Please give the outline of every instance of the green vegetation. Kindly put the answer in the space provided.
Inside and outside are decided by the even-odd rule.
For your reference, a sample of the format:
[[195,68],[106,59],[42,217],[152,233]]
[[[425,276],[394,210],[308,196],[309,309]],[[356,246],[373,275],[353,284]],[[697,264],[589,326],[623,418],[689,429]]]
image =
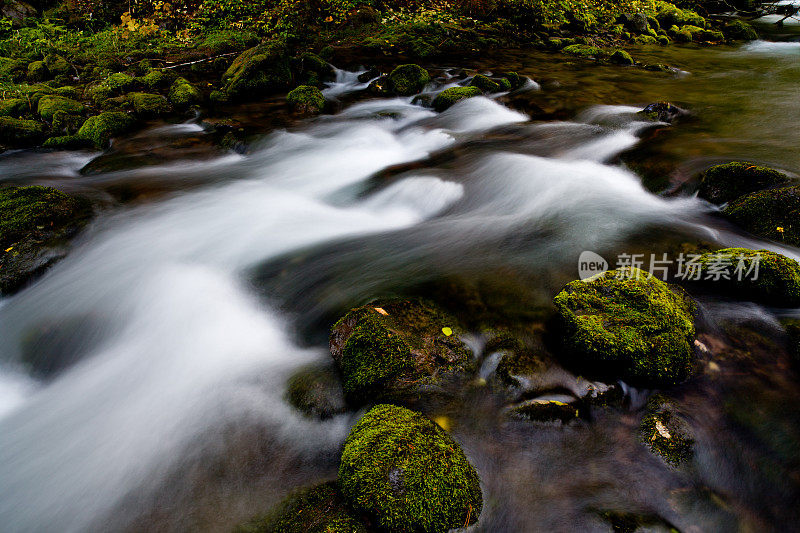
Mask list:
[[686,296],[645,272],[635,269],[626,268],[607,272],[589,280],[571,282],[555,297],[554,302],[563,334],[561,341],[564,349],[574,362],[590,372],[605,376],[622,377],[636,383],[651,385],[672,385],[685,380],[691,373],[693,358],[692,345],[695,333],[693,322],[693,304]]
[[0,143],[6,144],[12,146],[21,146],[38,143],[44,138],[46,129],[44,124],[36,121],[23,119],[17,119],[9,117],[0,117]]
[[499,92],[501,88],[500,84],[492,80],[486,76],[479,74],[474,76],[470,83],[470,86],[478,88],[481,92],[486,93],[490,93]]
[[746,230],[757,235],[796,246],[800,244],[800,222],[797,218],[800,214],[800,187],[792,186],[749,193],[732,201],[721,213]]
[[433,102],[433,106],[436,111],[441,112],[447,109],[459,101],[469,98],[483,95],[480,89],[474,86],[470,86],[468,87],[451,87],[439,93]]
[[287,104],[294,113],[305,115],[315,115],[321,113],[325,104],[325,99],[320,90],[316,87],[306,85],[297,87],[288,93],[287,98]]
[[127,114],[120,112],[106,112],[99,115],[91,117],[85,122],[78,132],[78,135],[90,139],[98,148],[105,148],[112,137],[130,130],[134,124],[134,120]]
[[38,113],[43,119],[52,121],[54,116],[58,112],[63,112],[69,114],[80,115],[86,111],[86,107],[81,103],[75,100],[61,96],[44,96],[39,100],[38,107]]
[[440,427],[422,415],[404,408],[390,405],[378,405],[363,416],[351,431],[345,442],[339,473],[340,488],[354,508],[372,517],[380,529],[401,533],[442,533],[476,522],[482,510],[482,495],[478,475],[463,453],[459,445]]
[[745,162],[733,162],[725,164],[712,166],[702,174],[698,193],[700,197],[717,204],[726,203],[749,193],[787,183],[791,179],[784,174],[775,170]]
[[140,117],[154,117],[167,114],[171,112],[172,108],[166,98],[157,94],[135,92],[127,95],[127,97],[132,104],[135,111]]
[[391,91],[396,94],[403,96],[409,96],[420,92],[431,79],[427,70],[415,64],[407,64],[396,67],[388,76]]
[[673,400],[661,394],[656,394],[648,400],[645,413],[639,428],[639,438],[653,453],[659,455],[671,466],[677,467],[692,459],[694,442],[689,427],[677,412],[677,407]]
[[202,93],[193,85],[189,81],[184,78],[179,78],[174,81],[169,90],[169,100],[177,109],[186,109],[192,106],[197,105],[202,103],[203,99]]

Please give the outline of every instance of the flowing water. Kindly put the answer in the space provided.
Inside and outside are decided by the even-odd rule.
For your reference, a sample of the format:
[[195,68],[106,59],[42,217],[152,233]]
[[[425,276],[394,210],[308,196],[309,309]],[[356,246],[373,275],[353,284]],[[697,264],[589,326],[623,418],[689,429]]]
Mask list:
[[[535,80],[515,94],[466,100],[439,115],[407,99],[365,99],[354,73],[342,71],[325,95],[343,100],[343,111],[267,133],[243,155],[218,151],[195,124],[157,126],[121,143],[124,155],[15,152],[0,158],[2,182],[46,184],[89,195],[108,208],[77,241],[70,255],[30,288],[0,302],[0,526],[3,531],[223,531],[274,504],[294,488],[335,477],[340,446],[358,412],[321,422],[303,418],[283,401],[286,378],[303,365],[327,362],[326,329],[342,311],[380,296],[420,294],[454,280],[483,287],[483,298],[507,302],[514,319],[538,313],[563,284],[577,277],[578,254],[589,249],[609,258],[626,251],[668,252],[680,241],[769,248],[797,258],[799,250],[746,236],[714,215],[717,210],[681,188],[700,169],[719,160],[748,159],[800,173],[796,121],[800,42],[759,42],[737,48],[653,48],[634,51],[639,60],[672,64],[684,72],[666,74],[590,64],[548,54],[510,51],[464,67],[517,70]],[[595,420],[562,428],[504,421],[499,398],[484,389],[464,389],[444,411],[483,481],[485,508],[477,531],[608,531],[595,511],[609,509],[655,514],[684,531],[785,530],[797,527],[800,481],[797,379],[788,367],[774,310],[706,297],[700,298],[711,333],[726,324],[746,325],[764,338],[746,361],[719,361],[717,371],[677,391],[698,437],[696,464],[687,472],[668,469],[635,441],[636,425],[646,391],[630,390],[630,408],[596,415]],[[692,111],[692,117],[673,127],[654,128],[634,113],[646,103],[667,99]],[[433,92],[455,82],[442,64]]]

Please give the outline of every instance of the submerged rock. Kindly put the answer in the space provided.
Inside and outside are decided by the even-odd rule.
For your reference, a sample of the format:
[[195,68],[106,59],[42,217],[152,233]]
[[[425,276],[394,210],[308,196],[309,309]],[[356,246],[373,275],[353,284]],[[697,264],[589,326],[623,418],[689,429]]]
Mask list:
[[390,86],[390,90],[394,93],[403,96],[410,96],[420,92],[430,81],[431,77],[427,70],[415,64],[406,64],[397,67],[389,74],[388,79]]
[[238,56],[223,75],[222,79],[224,90],[231,99],[236,100],[259,97],[269,93],[279,91],[288,87],[291,81],[291,72],[289,66],[289,61],[284,48],[274,44],[263,44],[247,50]]
[[444,533],[452,529],[467,526],[477,521],[482,509],[482,495],[479,478],[458,444],[440,427],[422,415],[404,408],[390,405],[378,405],[365,414],[354,427],[345,441],[339,474],[342,491],[354,508],[371,516],[380,529],[401,533]]
[[760,191],[747,194],[732,201],[723,209],[722,214],[729,219],[751,233],[774,240],[791,244],[796,246],[800,245],[800,186],[792,186]]
[[289,92],[287,96],[287,103],[291,111],[296,114],[309,116],[310,115],[316,115],[321,113],[325,104],[325,99],[321,91],[316,87],[306,85],[302,85]]
[[579,417],[579,409],[572,404],[556,400],[536,399],[532,399],[513,406],[508,411],[510,416],[533,421],[546,422],[558,421],[556,422],[566,423]]
[[441,112],[447,109],[459,101],[469,98],[483,95],[479,87],[471,86],[469,87],[452,87],[440,92],[433,101],[432,105],[436,111]]
[[265,516],[257,518],[236,528],[234,533],[367,533],[368,531],[358,514],[352,510],[343,497],[338,485],[334,480],[309,489],[304,490],[290,496],[272,512]]
[[346,411],[347,407],[342,390],[342,386],[334,369],[316,366],[312,366],[298,371],[288,380],[286,397],[290,404],[307,416],[324,420]]
[[112,137],[130,130],[135,123],[134,119],[124,112],[105,112],[89,118],[78,131],[78,135],[90,139],[98,148],[105,148]]
[[474,362],[465,345],[457,337],[457,327],[454,320],[426,303],[414,300],[377,301],[369,305],[353,309],[333,326],[330,339],[331,353],[342,374],[344,391],[348,401],[358,404],[377,398],[398,398],[415,393],[422,387],[438,383],[446,376],[465,372],[473,368]]
[[672,123],[679,118],[688,114],[686,110],[680,108],[668,102],[656,102],[648,105],[642,110],[637,113],[644,116],[652,120],[662,122]]
[[725,203],[749,193],[783,184],[792,180],[784,174],[773,169],[745,162],[732,162],[711,167],[702,174],[698,194],[702,198],[717,204]]
[[0,295],[12,294],[64,256],[64,244],[88,222],[92,215],[92,209],[87,201],[73,197],[50,187],[31,186],[0,189]]
[[653,453],[660,456],[671,466],[677,467],[692,459],[694,441],[688,424],[679,416],[676,405],[672,399],[657,393],[648,400],[645,413],[639,428],[639,438]]
[[[729,248],[703,254],[696,260],[698,281],[711,289],[743,299],[747,299],[778,307],[795,307],[800,305],[800,265],[795,260],[767,250],[754,250],[743,248]],[[725,276],[709,279],[709,273],[725,267]]]
[[693,342],[695,331],[693,320],[694,305],[686,295],[647,273],[637,269],[625,268],[607,272],[585,281],[572,281],[554,299],[562,335],[560,339],[562,347],[574,363],[587,371],[604,376],[620,377],[637,384],[652,385],[672,385],[685,380],[691,373],[693,361]]

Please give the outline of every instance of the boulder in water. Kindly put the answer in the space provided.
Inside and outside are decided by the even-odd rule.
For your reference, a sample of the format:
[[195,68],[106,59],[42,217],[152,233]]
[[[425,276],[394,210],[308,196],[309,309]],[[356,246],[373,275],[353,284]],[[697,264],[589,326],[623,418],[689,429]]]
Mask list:
[[274,92],[287,89],[291,81],[291,72],[289,66],[289,61],[284,48],[275,44],[263,44],[247,50],[238,56],[223,75],[222,79],[224,90],[232,100],[240,100],[259,97]]
[[749,193],[787,183],[791,179],[784,174],[773,169],[746,162],[732,162],[726,164],[716,165],[706,170],[701,177],[698,195],[710,202],[720,204],[729,202],[739,197]]
[[192,106],[202,103],[203,97],[201,92],[192,84],[186,79],[181,77],[175,80],[170,87],[168,95],[169,102],[174,105],[177,109],[186,109]]
[[317,87],[306,85],[301,85],[288,93],[287,98],[287,104],[293,113],[307,116],[320,114],[325,106],[325,99],[322,93]]
[[309,52],[308,52],[293,60],[293,65],[296,72],[296,80],[302,85],[311,85],[316,87],[320,87],[326,82],[333,82],[336,78],[336,73],[334,68],[326,61],[317,55]]
[[512,406],[508,411],[509,416],[526,420],[541,422],[560,422],[565,424],[579,417],[579,409],[575,406],[569,403],[555,400],[541,399],[531,399]]
[[339,478],[342,492],[355,509],[370,516],[381,530],[397,532],[443,533],[475,523],[480,515],[483,503],[479,477],[458,444],[441,427],[422,415],[404,408],[391,405],[378,405],[365,414],[354,427],[345,441],[339,472]]
[[126,132],[133,128],[135,120],[124,112],[110,111],[88,118],[78,131],[78,135],[90,139],[98,148],[105,148],[113,136]]
[[403,96],[411,96],[423,90],[426,84],[430,82],[430,75],[427,70],[415,64],[405,64],[397,67],[389,74],[388,79],[390,86],[390,90],[395,94]]
[[800,245],[800,186],[790,186],[754,192],[740,197],[730,202],[722,211],[723,215],[746,230],[757,235],[796,246]]
[[469,86],[478,88],[481,92],[486,93],[490,93],[499,92],[501,88],[500,84],[484,75],[478,74],[473,77]]
[[288,381],[286,397],[290,404],[307,416],[324,420],[330,418],[347,410],[341,383],[334,368],[312,366],[298,370]]
[[691,373],[694,359],[693,344],[695,333],[693,319],[694,303],[678,288],[673,288],[642,270],[628,267],[617,270],[609,271],[584,281],[572,281],[554,299],[560,331],[561,346],[575,365],[588,372],[608,377],[618,377],[637,384],[659,386],[672,385],[685,380]]
[[610,62],[616,64],[626,66],[634,65],[634,61],[632,57],[627,51],[623,50],[615,50],[611,55],[609,59]]
[[433,106],[436,111],[441,112],[447,109],[459,101],[473,97],[482,95],[481,91],[478,87],[472,86],[467,87],[451,87],[441,92],[433,101]]
[[682,116],[688,115],[687,111],[676,106],[668,102],[658,102],[647,105],[639,114],[655,121],[672,123]]
[[666,395],[656,394],[648,400],[644,416],[639,427],[639,438],[653,453],[661,457],[669,465],[677,467],[692,459],[694,441],[688,424],[681,418],[676,403]]
[[723,33],[728,39],[737,40],[750,41],[758,39],[758,32],[749,24],[740,20],[734,20],[722,28]]

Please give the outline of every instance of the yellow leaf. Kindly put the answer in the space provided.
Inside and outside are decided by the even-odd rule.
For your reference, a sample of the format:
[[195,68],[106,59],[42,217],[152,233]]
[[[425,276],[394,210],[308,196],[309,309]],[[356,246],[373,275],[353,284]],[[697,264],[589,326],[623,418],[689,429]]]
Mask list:
[[10,247],[6,249],[5,248],[5,252],[9,252],[10,251],[13,249],[13,246]]
[[452,329],[449,327],[443,327],[442,330],[445,336],[451,336],[453,333]]
[[386,312],[383,308],[377,307],[373,308],[380,314],[386,316],[388,316],[388,312]]
[[441,427],[445,431],[449,432],[452,426],[450,418],[446,416],[438,416],[434,418],[434,422]]

